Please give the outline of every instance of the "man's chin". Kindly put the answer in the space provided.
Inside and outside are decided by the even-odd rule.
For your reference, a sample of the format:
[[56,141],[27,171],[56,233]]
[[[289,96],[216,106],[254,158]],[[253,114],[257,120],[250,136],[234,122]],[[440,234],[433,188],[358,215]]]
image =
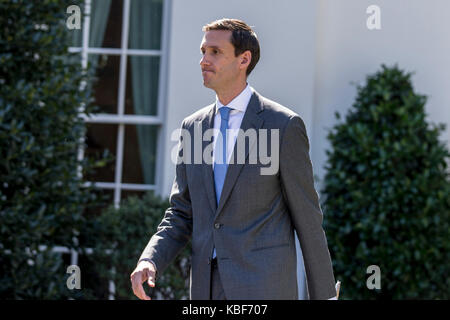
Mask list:
[[208,88],[211,88],[212,89],[211,83],[209,81],[203,80],[203,85]]

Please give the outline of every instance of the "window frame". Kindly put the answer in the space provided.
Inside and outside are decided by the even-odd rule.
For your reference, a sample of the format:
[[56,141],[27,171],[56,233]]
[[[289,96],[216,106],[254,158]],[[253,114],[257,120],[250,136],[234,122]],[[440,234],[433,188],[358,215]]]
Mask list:
[[[120,56],[119,79],[119,88],[117,106],[117,113],[113,114],[99,113],[87,115],[83,112],[83,106],[80,107],[80,114],[86,123],[98,123],[117,124],[118,126],[114,182],[90,181],[84,184],[106,189],[114,189],[114,206],[119,209],[122,190],[133,190],[138,191],[153,190],[158,194],[162,193],[162,177],[164,161],[164,143],[166,114],[165,110],[167,86],[167,61],[168,57],[169,13],[170,0],[163,0],[161,46],[160,50],[128,49],[130,13],[131,0],[123,0],[121,44],[121,48],[102,48],[89,47],[90,16],[92,0],[85,0],[85,9],[83,25],[82,47],[70,47],[68,52],[81,53],[81,62],[82,68],[86,69],[88,65],[88,54],[97,54],[116,55]],[[144,115],[129,115],[125,113],[126,80],[129,56],[135,56],[160,57],[160,61],[157,114],[156,116]],[[125,125],[154,125],[158,127],[156,146],[155,183],[151,184],[122,183],[122,178],[125,140]],[[80,162],[84,157],[84,149],[80,148],[78,155]]]
[[[161,50],[133,49],[128,48],[130,12],[131,0],[123,0],[121,48],[101,48],[89,47],[90,18],[91,10],[91,2],[97,0],[84,0],[84,9],[82,31],[82,47],[69,47],[69,53],[81,53],[81,65],[84,70],[88,67],[88,54],[97,54],[116,55],[120,56],[118,101],[116,114],[96,113],[88,116],[84,111],[84,104],[80,105],[79,112],[85,123],[97,123],[118,124],[115,171],[115,177],[114,182],[88,181],[83,184],[86,186],[93,185],[101,189],[114,190],[114,208],[120,208],[121,190],[127,190],[142,191],[153,190],[158,194],[162,194],[162,185],[165,149],[164,139],[166,132],[166,116],[167,86],[170,26],[169,15],[171,8],[171,0],[163,0],[161,35]],[[126,79],[129,56],[160,56],[157,116],[146,115],[131,115],[125,114]],[[122,183],[123,164],[125,141],[125,125],[157,125],[158,131],[156,146],[155,184]],[[71,253],[71,264],[78,265],[78,251],[64,247],[54,247],[52,251],[62,253]],[[82,161],[84,157],[84,148],[85,136],[80,141],[81,146],[78,151],[78,160]],[[109,280],[109,299],[114,300],[115,287],[113,281]],[[78,176],[82,179],[82,169],[78,167]],[[86,84],[84,81],[79,89],[83,89]],[[93,249],[87,248],[87,254]]]

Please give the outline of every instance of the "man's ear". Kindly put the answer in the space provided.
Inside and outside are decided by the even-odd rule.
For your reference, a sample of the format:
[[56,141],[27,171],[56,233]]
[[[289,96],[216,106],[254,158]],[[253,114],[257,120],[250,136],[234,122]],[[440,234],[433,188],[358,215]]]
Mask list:
[[241,59],[240,64],[242,68],[248,68],[249,65],[251,61],[251,54],[250,50],[247,50],[241,54]]

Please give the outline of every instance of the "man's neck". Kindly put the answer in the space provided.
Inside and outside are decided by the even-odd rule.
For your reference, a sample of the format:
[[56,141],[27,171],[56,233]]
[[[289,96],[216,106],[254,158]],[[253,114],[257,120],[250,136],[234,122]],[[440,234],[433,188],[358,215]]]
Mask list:
[[244,83],[239,83],[234,87],[229,87],[225,89],[220,91],[216,91],[216,94],[219,100],[223,105],[227,105],[228,104],[235,98],[245,89],[247,85],[246,81],[242,82]]

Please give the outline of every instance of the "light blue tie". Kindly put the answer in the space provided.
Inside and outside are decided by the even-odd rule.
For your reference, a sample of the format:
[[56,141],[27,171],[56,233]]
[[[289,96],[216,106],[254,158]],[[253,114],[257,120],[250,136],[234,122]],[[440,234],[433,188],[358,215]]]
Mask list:
[[220,134],[218,134],[214,152],[214,176],[216,195],[216,201],[218,206],[223,186],[228,166],[227,161],[227,146],[226,131],[228,128],[229,111],[230,113],[231,108],[227,107],[222,107],[219,109],[221,116]]
[[[216,202],[218,206],[226,175],[228,165],[227,162],[227,147],[226,130],[228,129],[228,125],[229,113],[232,108],[227,107],[223,106],[219,110],[221,117],[220,133],[218,133],[217,140],[215,145],[214,154],[214,177],[216,196]],[[213,256],[214,259],[216,256],[216,251],[214,247]]]

